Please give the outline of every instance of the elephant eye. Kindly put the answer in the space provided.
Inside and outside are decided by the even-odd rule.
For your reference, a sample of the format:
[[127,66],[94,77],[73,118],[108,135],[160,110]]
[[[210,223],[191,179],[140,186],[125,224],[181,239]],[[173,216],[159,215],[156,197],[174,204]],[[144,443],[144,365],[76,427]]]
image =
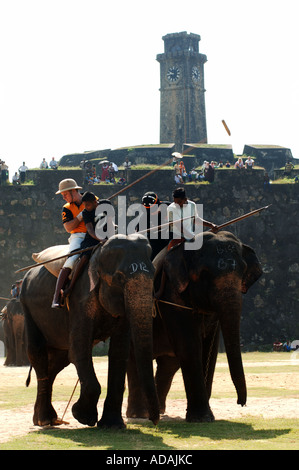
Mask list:
[[113,284],[115,284],[119,285],[124,283],[125,281],[125,276],[122,272],[118,271],[113,275]]

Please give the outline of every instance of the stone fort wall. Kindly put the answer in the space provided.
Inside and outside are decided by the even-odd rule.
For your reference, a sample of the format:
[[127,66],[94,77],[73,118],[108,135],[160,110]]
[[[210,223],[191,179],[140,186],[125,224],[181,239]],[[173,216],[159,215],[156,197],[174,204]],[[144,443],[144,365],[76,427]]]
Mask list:
[[[270,208],[241,222],[230,226],[229,230],[240,238],[242,242],[254,248],[263,266],[264,274],[244,297],[243,315],[241,323],[242,342],[245,348],[253,349],[272,344],[277,339],[299,339],[299,263],[298,244],[299,184],[273,184],[266,190],[263,185],[263,170],[255,170],[251,173],[234,170],[217,170],[214,184],[186,184],[185,187],[189,198],[203,205],[205,219],[221,224],[253,210],[271,204]],[[14,274],[17,269],[33,264],[32,253],[40,251],[51,245],[67,243],[68,235],[62,227],[60,214],[63,203],[61,196],[54,195],[60,180],[66,177],[74,177],[79,184],[83,182],[82,170],[71,170],[65,171],[47,170],[36,172],[34,185],[14,186],[10,185],[0,187],[0,270],[1,296],[8,297],[11,285],[24,274]],[[172,192],[174,188],[173,172],[169,170],[161,170],[123,193],[127,198],[127,204],[139,202],[145,191],[154,190],[161,200],[172,200]],[[122,188],[118,185],[101,184],[83,188],[92,191],[101,198],[110,197]],[[143,172],[131,170],[128,181],[135,181]],[[111,201],[117,205],[117,197]]]

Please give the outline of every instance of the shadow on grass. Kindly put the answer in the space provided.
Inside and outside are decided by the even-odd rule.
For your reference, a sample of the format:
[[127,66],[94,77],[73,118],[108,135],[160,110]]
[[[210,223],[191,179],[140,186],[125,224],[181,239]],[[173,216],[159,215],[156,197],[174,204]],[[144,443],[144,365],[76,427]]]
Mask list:
[[188,423],[184,421],[162,421],[158,424],[161,432],[170,432],[178,438],[185,439],[196,436],[213,440],[251,440],[272,439],[291,432],[291,428],[279,429],[254,429],[252,424],[233,421],[222,420],[218,420],[212,423]]
[[93,447],[102,448],[108,451],[115,450],[176,450],[177,447],[169,445],[165,442],[165,436],[181,440],[195,437],[217,441],[229,440],[230,441],[237,440],[241,441],[268,440],[276,438],[291,432],[291,428],[277,429],[255,429],[251,424],[232,421],[220,420],[213,423],[188,423],[182,420],[177,420],[172,420],[162,421],[156,426],[143,423],[143,420],[130,420],[127,428],[122,430],[108,429],[103,430],[96,427],[91,428],[73,429],[47,428],[37,432],[38,434],[50,436],[56,439],[65,439],[71,441],[80,448],[88,447],[89,448]]
[[157,436],[157,434],[155,426],[146,426],[147,431],[145,434],[142,430],[144,426],[140,425],[140,429],[133,429],[129,427],[121,430],[117,429],[100,429],[95,427],[76,429],[46,428],[36,432],[41,435],[54,437],[56,439],[62,439],[71,440],[79,448],[90,447],[101,448],[108,451],[115,450],[148,450],[157,449],[172,450],[176,448],[163,443],[163,436]]

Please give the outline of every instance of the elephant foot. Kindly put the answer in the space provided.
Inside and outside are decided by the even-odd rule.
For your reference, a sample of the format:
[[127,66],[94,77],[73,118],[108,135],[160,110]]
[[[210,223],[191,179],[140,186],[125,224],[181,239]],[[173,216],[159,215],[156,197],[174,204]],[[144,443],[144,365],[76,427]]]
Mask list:
[[56,424],[57,420],[57,416],[56,412],[52,406],[51,409],[47,411],[43,412],[44,411],[35,411],[33,418],[33,424],[36,426],[44,427],[45,426],[53,426]]
[[152,421],[153,424],[156,425],[157,425],[160,419],[160,413],[156,414],[156,413],[152,415],[150,413],[149,418],[149,420]]
[[132,408],[128,408],[126,414],[127,418],[143,419],[147,419],[153,422],[154,425],[157,425],[160,419],[160,412],[156,413],[157,412],[153,412],[153,414],[149,413],[147,409],[142,409],[144,408],[137,410]]
[[99,422],[97,423],[97,427],[104,429],[110,428],[119,429],[125,429],[126,427],[126,425],[123,420],[122,417],[118,417],[106,416],[103,415]]
[[145,419],[149,419],[149,413],[147,409],[143,408],[138,408],[138,410],[135,406],[135,408],[128,407],[126,414],[127,417],[130,418]]
[[75,419],[81,423],[82,424],[90,426],[94,426],[96,424],[98,417],[98,415],[96,407],[91,407],[88,409],[85,407],[83,408],[80,403],[80,400],[73,405],[72,409],[72,413]]
[[206,411],[208,412],[202,413],[195,413],[189,412],[187,411],[186,417],[186,421],[189,422],[198,422],[202,423],[207,422],[214,422],[215,420],[215,418],[211,410]]

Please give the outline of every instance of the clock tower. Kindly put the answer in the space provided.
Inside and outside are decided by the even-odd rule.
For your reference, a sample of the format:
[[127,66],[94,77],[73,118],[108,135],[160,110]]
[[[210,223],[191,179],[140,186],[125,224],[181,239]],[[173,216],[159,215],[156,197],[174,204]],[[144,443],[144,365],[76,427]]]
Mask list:
[[200,36],[196,34],[184,32],[176,33],[168,34],[162,38],[164,42],[164,54],[157,54],[157,60],[160,64],[160,143],[175,143],[175,147],[176,151],[182,152],[184,143],[207,143],[207,136],[205,107],[204,70],[204,65],[208,58],[199,52],[198,42],[200,41]]

